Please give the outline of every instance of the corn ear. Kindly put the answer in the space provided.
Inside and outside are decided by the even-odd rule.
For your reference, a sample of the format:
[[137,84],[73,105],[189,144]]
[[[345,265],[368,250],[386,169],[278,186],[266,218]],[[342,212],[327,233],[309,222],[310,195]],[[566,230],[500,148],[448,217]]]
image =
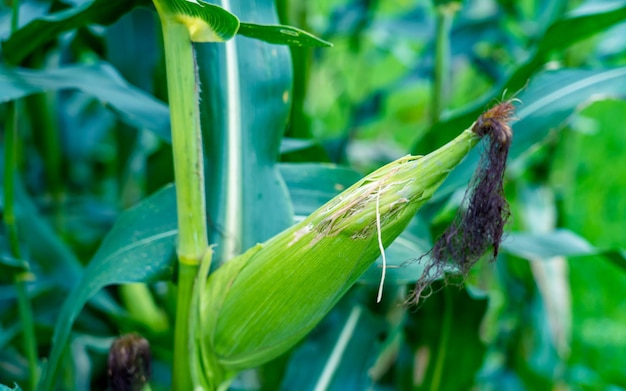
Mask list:
[[208,362],[219,363],[226,371],[235,371],[260,365],[287,351],[308,333],[329,311],[380,254],[377,239],[376,214],[376,201],[379,197],[382,240],[386,248],[405,228],[418,209],[429,199],[454,167],[458,165],[480,138],[470,128],[446,145],[424,157],[405,156],[379,169],[359,181],[299,223],[226,263],[211,275],[201,298],[200,318],[203,344],[208,347],[203,353],[213,355],[202,359]]

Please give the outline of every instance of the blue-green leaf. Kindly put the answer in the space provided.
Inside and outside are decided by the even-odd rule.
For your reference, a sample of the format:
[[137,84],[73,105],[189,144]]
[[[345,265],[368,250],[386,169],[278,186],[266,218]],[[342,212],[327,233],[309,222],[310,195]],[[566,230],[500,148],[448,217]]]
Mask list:
[[77,89],[98,99],[117,113],[120,119],[131,126],[150,130],[166,141],[170,140],[169,110],[165,104],[139,89],[128,84],[113,67],[103,62],[91,65],[79,65],[43,70],[34,70],[15,68],[0,67],[0,102],[5,102],[17,99],[40,92],[64,89]]
[[[508,89],[509,93],[513,93],[523,88],[532,76],[546,61],[551,53],[561,50],[577,42],[594,34],[605,31],[610,27],[626,19],[626,0],[619,0],[601,3],[595,6],[586,4],[552,23],[548,28],[533,52],[511,72],[510,76],[503,82],[491,90],[484,98],[469,104],[465,107],[455,112],[429,129],[429,137],[434,137],[440,145],[457,133],[459,129],[467,126],[478,117],[483,110],[496,98],[501,98],[503,90]],[[413,148],[413,153],[423,153],[419,144]],[[443,194],[444,189],[439,192]],[[527,99],[522,99],[527,103]]]
[[62,307],[56,322],[53,338],[53,345],[46,371],[43,376],[41,390],[52,390],[57,370],[74,322],[87,300],[107,285],[135,282],[150,282],[170,278],[173,271],[177,230],[175,214],[176,207],[174,187],[169,186],[143,201],[120,216],[87,268],[79,284],[75,287]]
[[626,251],[620,248],[614,249],[599,249],[591,245],[583,238],[568,230],[557,230],[548,234],[518,233],[511,233],[502,244],[502,249],[507,252],[528,260],[545,259],[556,256],[576,257],[583,256],[591,256],[598,255],[602,256],[622,269],[626,270]]
[[[592,100],[610,97],[624,97],[626,89],[626,67],[610,69],[594,70],[566,69],[542,72],[531,80],[526,90],[521,93],[519,97],[522,103],[518,107],[516,115],[519,120],[513,124],[513,139],[509,156],[509,169],[520,170],[524,167],[525,157],[544,141],[550,132],[560,129],[574,112]],[[450,175],[446,181],[434,196],[433,201],[448,195],[453,191],[466,184],[471,176],[479,157],[479,151],[473,151]],[[471,121],[463,126],[471,125]]]
[[526,259],[545,259],[557,256],[568,256],[595,255],[598,251],[593,248],[587,241],[571,232],[566,230],[557,230],[549,234],[519,233],[512,233],[508,235],[506,240],[502,244],[502,248],[507,252]]
[[354,298],[349,297],[337,305],[304,343],[297,347],[291,357],[280,390],[302,389],[339,390],[359,390],[370,389],[373,383],[367,370],[374,364],[377,355],[382,347],[382,343],[378,340],[378,336],[385,331],[385,323],[379,318],[374,317],[366,308],[354,303]]
[[279,165],[280,172],[288,188],[296,217],[297,218],[302,218],[309,215],[331,199],[363,177],[355,171],[351,169],[330,164],[316,163],[283,163]]
[[38,48],[55,38],[62,33],[89,24],[95,24],[108,25],[114,22],[122,15],[139,4],[148,2],[140,0],[95,0],[88,3],[33,20],[10,36],[8,40],[2,43],[2,54],[10,64],[20,64],[24,59]]
[[[201,84],[212,88],[203,88],[201,94],[201,115],[206,159],[207,189],[221,189],[221,191],[209,191],[207,195],[208,210],[212,229],[210,241],[218,244],[215,255],[217,262],[223,262],[259,242],[263,242],[292,224],[293,213],[286,188],[276,166],[282,136],[288,120],[292,78],[289,48],[247,39],[236,38],[223,44],[196,44],[197,59]],[[270,24],[278,21],[272,1],[256,1],[243,4],[233,2],[231,11],[242,18]]]
[[16,384],[15,383],[13,388],[9,388],[9,387],[2,384],[0,384],[0,391],[19,391],[23,390],[19,387],[20,386]]

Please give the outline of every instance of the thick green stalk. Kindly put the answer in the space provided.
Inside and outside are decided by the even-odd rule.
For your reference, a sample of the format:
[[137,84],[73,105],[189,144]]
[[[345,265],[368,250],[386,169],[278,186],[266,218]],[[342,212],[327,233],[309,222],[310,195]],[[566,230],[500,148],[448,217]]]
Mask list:
[[189,319],[190,321],[191,302],[193,291],[194,283],[198,270],[197,266],[179,262],[178,288],[177,295],[177,306],[175,324],[173,374],[172,389],[190,390],[194,389],[191,374],[192,346],[190,346],[191,341],[189,333],[190,328]]
[[172,140],[177,198],[178,228],[178,245],[179,273],[173,371],[173,389],[180,390],[192,389],[190,366],[189,323],[190,303],[194,281],[201,259],[208,247],[206,220],[202,148],[198,101],[199,87],[197,83],[195,59],[189,32],[187,27],[165,13],[157,4],[162,23],[172,132]]
[[174,159],[179,233],[178,240],[178,254],[180,262],[191,265],[198,265],[208,245],[206,221],[202,148],[198,100],[199,87],[196,79],[196,68],[192,44],[187,27],[179,22],[164,18],[162,22],[164,38],[167,78],[172,134],[172,142]]

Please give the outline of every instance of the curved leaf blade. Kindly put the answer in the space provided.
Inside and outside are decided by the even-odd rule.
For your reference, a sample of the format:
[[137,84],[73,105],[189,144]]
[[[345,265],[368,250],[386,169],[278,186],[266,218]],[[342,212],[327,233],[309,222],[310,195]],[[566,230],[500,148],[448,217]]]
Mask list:
[[234,15],[225,9],[217,5],[201,0],[155,0],[154,2],[163,20],[172,20],[186,25],[189,30],[192,42],[223,42],[232,38],[236,33],[239,27],[239,19]]
[[91,2],[34,20],[11,35],[9,39],[2,43],[3,55],[10,64],[19,64],[29,55],[64,32],[89,24],[109,25],[115,22],[119,17],[138,5],[147,2],[143,0],[96,0]]
[[290,359],[280,386],[280,390],[293,390],[308,385],[308,389],[341,390],[372,389],[373,382],[368,371],[373,364],[382,347],[377,337],[386,331],[386,325],[380,319],[375,317],[367,309],[355,304],[353,299],[342,300],[328,315],[312,334],[299,346],[295,350]]
[[177,234],[177,220],[175,214],[176,207],[174,186],[169,185],[121,215],[87,268],[80,282],[73,290],[64,304],[57,319],[53,337],[53,345],[48,364],[42,378],[41,390],[53,390],[54,380],[73,324],[87,300],[107,285],[135,282],[152,282],[169,278],[173,272],[174,263],[175,241]]
[[54,69],[36,70],[0,67],[0,102],[5,102],[17,99],[40,92],[65,89],[76,89],[95,97],[112,109],[123,122],[134,127],[147,129],[152,131],[164,141],[169,142],[171,138],[170,131],[169,110],[166,104],[139,89],[128,84],[113,67],[106,63],[103,62],[87,66],[83,65],[70,66]]
[[502,248],[507,252],[525,259],[534,260],[548,259],[557,256],[573,257],[602,256],[617,266],[626,271],[626,251],[623,249],[600,249],[595,247],[590,244],[583,238],[568,230],[556,230],[547,234],[519,233],[511,233],[502,244]]
[[[626,19],[626,0],[618,0],[595,6],[584,5],[551,24],[528,59],[512,70],[509,77],[490,91],[484,98],[472,103],[448,116],[443,120],[433,125],[428,131],[428,137],[433,137],[437,144],[442,145],[455,134],[459,128],[465,126],[476,118],[494,98],[499,98],[504,89],[514,92],[523,88],[532,76],[546,60],[549,54],[555,51],[561,50],[592,35],[605,31],[610,27]],[[419,154],[424,153],[419,144],[412,147],[412,153]]]
[[264,41],[269,43],[302,47],[333,47],[332,43],[328,42],[317,37],[310,33],[292,26],[280,25],[265,25],[250,23],[245,23],[241,22],[237,34]]
[[[562,127],[570,116],[584,104],[594,100],[612,97],[624,97],[626,89],[626,67],[597,70],[565,69],[542,72],[532,79],[528,87],[518,98],[523,102],[515,114],[519,119],[513,126],[514,136],[509,155],[510,162],[510,169],[518,170],[524,166],[524,158],[528,152],[532,152],[537,145],[543,142],[549,133]],[[477,151],[473,151],[449,176],[447,180],[433,197],[433,201],[449,195],[453,191],[466,184],[471,176],[479,157]]]

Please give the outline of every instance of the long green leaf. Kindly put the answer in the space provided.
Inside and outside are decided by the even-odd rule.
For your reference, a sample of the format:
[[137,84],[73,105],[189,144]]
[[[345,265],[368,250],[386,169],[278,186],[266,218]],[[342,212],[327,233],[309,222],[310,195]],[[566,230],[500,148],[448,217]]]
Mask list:
[[175,241],[177,233],[175,211],[175,200],[173,187],[169,186],[122,214],[104,241],[87,268],[80,283],[75,287],[62,307],[56,322],[53,338],[53,346],[46,370],[43,375],[40,389],[51,390],[74,322],[87,300],[107,285],[135,282],[148,282],[162,280],[173,274]]
[[622,269],[626,270],[626,251],[623,249],[599,249],[591,245],[583,238],[568,230],[556,230],[549,234],[514,233],[510,234],[502,244],[502,248],[507,252],[523,258],[531,260],[538,259],[545,259],[557,256],[576,257],[601,255]]
[[[37,277],[43,280],[47,277],[52,279],[47,281],[36,281],[35,285],[41,284],[42,286],[53,283],[55,287],[67,291],[71,290],[83,273],[83,266],[74,254],[49,225],[44,217],[38,210],[35,204],[19,180],[15,186],[16,204],[16,215],[18,231],[22,233],[20,237],[21,242],[28,250],[29,261],[36,266]],[[103,293],[95,296],[92,302],[95,307],[111,314],[121,315],[121,311],[110,296]],[[2,181],[4,173],[3,165],[4,161],[4,154],[0,152],[0,181]]]
[[[449,116],[429,129],[428,134],[438,144],[442,144],[453,136],[458,129],[476,118],[494,98],[500,98],[505,87],[510,92],[515,92],[523,88],[534,72],[538,70],[547,60],[550,53],[563,49],[594,34],[599,33],[620,22],[626,20],[626,0],[618,0],[595,6],[584,5],[551,24],[528,59],[512,70],[507,79],[487,94],[484,98],[472,103]],[[415,145],[412,153],[423,153],[421,145]]]
[[[207,179],[207,199],[212,228],[211,242],[220,244],[216,247],[216,258],[218,262],[223,262],[257,243],[262,242],[292,224],[292,211],[285,185],[276,167],[281,140],[287,121],[291,91],[292,72],[288,48],[237,37],[223,45],[211,44],[196,45],[199,74],[202,85],[213,87],[202,89],[201,100]],[[277,19],[272,1],[252,1],[245,5],[233,4],[232,12],[242,18],[267,23],[276,23]]]
[[278,167],[283,178],[288,188],[295,214],[296,219],[300,219],[307,216],[344,190],[362,178],[362,175],[351,169],[330,164],[312,163],[281,163]]
[[[532,79],[528,87],[520,97],[522,103],[517,112],[518,121],[513,125],[514,139],[510,152],[510,169],[511,173],[520,172],[525,168],[526,156],[544,141],[551,132],[562,127],[568,118],[585,103],[593,99],[614,96],[622,96],[626,88],[626,67],[604,70],[561,70],[544,72]],[[386,281],[397,283],[410,283],[420,279],[427,257],[421,262],[414,261],[429,250],[429,243],[424,240],[427,234],[416,220],[410,229],[406,230],[389,248],[388,263],[392,268],[388,269]],[[431,202],[443,199],[454,191],[466,185],[479,159],[479,151],[472,151],[465,160],[451,173],[446,181],[434,196]],[[380,279],[380,271],[377,266],[369,269],[363,277],[364,282],[374,283]],[[620,251],[613,250],[602,254],[621,267],[626,265]],[[553,256],[569,256],[560,249]],[[415,230],[420,231],[420,235],[410,234]],[[506,241],[502,248],[508,252]],[[540,240],[536,245],[542,245]]]
[[385,325],[380,318],[374,317],[370,311],[356,303],[355,297],[350,297],[341,301],[328,315],[325,319],[304,343],[297,347],[291,356],[280,389],[285,390],[303,389],[344,390],[358,390],[371,389],[373,384],[368,372],[381,348],[381,343],[376,338],[385,331]]
[[19,64],[29,55],[64,32],[89,24],[108,25],[116,21],[119,17],[138,5],[148,3],[147,0],[94,0],[92,2],[39,18],[32,21],[17,31],[6,41],[2,43],[2,49],[3,55],[10,64]]
[[[519,106],[516,115],[519,120],[513,124],[513,132],[514,136],[509,156],[511,169],[519,171],[524,167],[525,157],[536,148],[538,144],[542,143],[550,132],[561,128],[569,117],[584,104],[596,99],[611,97],[623,97],[626,90],[626,67],[597,70],[564,69],[542,72],[532,79],[527,88],[519,97],[522,102]],[[478,160],[478,154],[475,150],[450,175],[445,183],[434,196],[433,201],[449,195],[453,191],[466,184],[469,179]]]
[[122,121],[134,127],[148,129],[152,131],[164,140],[169,141],[171,137],[170,132],[169,114],[167,106],[150,95],[128,84],[113,67],[103,62],[87,66],[81,65],[64,67],[55,69],[35,70],[0,67],[0,102],[5,102],[17,99],[40,92],[64,89],[77,89],[98,99],[112,109]]

